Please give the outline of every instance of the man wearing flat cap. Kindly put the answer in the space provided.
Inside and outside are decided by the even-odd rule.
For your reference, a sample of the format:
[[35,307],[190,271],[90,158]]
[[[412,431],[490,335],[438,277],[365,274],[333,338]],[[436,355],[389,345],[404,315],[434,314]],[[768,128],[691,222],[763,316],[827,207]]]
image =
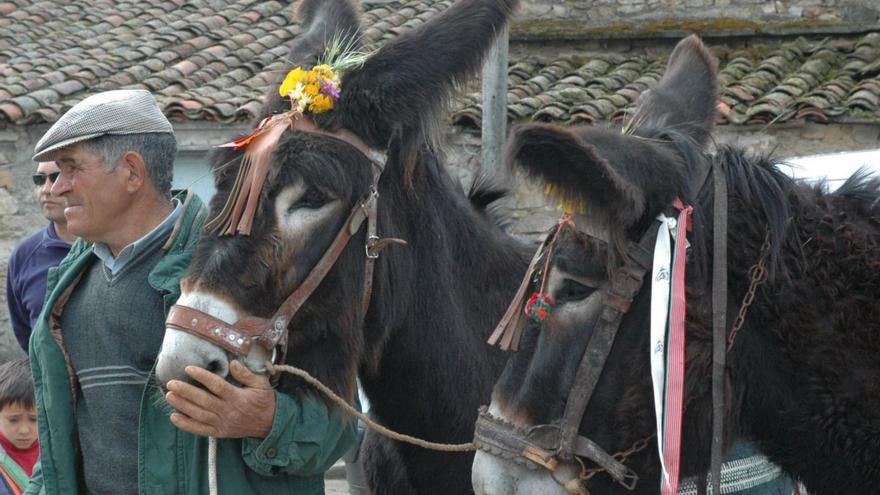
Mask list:
[[[163,338],[166,314],[180,294],[179,283],[188,265],[206,214],[200,200],[191,193],[171,194],[173,163],[177,147],[172,127],[149,92],[142,90],[117,90],[94,95],[77,104],[52,126],[35,147],[34,161],[54,160],[61,170],[51,190],[68,201],[64,213],[70,234],[80,237],[62,263],[48,275],[48,297],[30,341],[42,455],[26,494],[202,494],[208,492],[207,439],[174,427],[153,368]],[[217,462],[224,493],[321,493],[323,471],[350,446],[345,433],[315,422],[306,403],[288,413],[296,418],[274,418],[274,405],[267,424],[234,427],[219,445]],[[233,365],[232,375],[238,383],[226,397],[217,397],[232,410],[249,410],[252,403],[277,404],[267,378]],[[266,438],[252,438],[255,431],[270,431]],[[270,460],[266,451],[286,453]]]

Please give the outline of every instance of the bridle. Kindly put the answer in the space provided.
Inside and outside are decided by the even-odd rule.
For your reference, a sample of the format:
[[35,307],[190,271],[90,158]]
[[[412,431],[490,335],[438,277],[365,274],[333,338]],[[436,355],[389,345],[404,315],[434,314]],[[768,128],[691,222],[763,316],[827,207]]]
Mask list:
[[[653,434],[636,442],[629,450],[610,455],[594,442],[577,433],[588,403],[604,367],[623,318],[643,285],[644,275],[651,270],[659,222],[655,220],[638,242],[630,242],[626,250],[625,262],[612,273],[596,328],[587,345],[568,396],[562,418],[552,423],[521,428],[492,415],[486,407],[481,408],[475,430],[474,444],[477,448],[533,469],[545,468],[553,475],[560,463],[577,465],[582,473],[571,481],[578,485],[600,470],[606,471],[615,481],[628,490],[635,489],[639,476],[621,462],[628,456],[647,447]],[[729,336],[726,323],[726,269],[727,184],[724,170],[716,164],[699,173],[691,185],[696,192],[710,182],[714,182],[713,244],[715,248],[715,260],[712,280],[713,320],[713,363],[722,362],[721,370],[713,370],[713,405],[712,473],[714,490],[720,491],[720,454],[723,443],[723,431],[720,425],[725,394],[717,392],[723,380],[724,354],[731,348],[758,287],[767,280],[764,264],[770,248],[768,234],[763,243],[758,260],[750,271],[751,283]],[[513,301],[489,340],[490,345],[500,344],[502,350],[515,350],[523,330],[523,302],[535,278],[535,270],[540,260],[549,266],[555,240],[561,228],[568,222],[560,221],[555,233],[548,234],[536,253]],[[599,469],[587,469],[580,458],[586,458],[598,465]]]
[[[481,408],[476,424],[474,443],[480,449],[535,469],[539,467],[555,472],[560,463],[574,464],[578,457],[589,459],[599,465],[626,489],[633,490],[639,478],[634,472],[587,437],[578,434],[580,423],[606,362],[624,315],[629,311],[633,300],[642,287],[645,274],[651,270],[654,244],[659,224],[655,221],[638,242],[632,242],[627,246],[625,262],[613,272],[609,286],[602,290],[605,295],[598,322],[582,357],[561,419],[552,423],[520,428],[492,415],[485,407]],[[513,312],[522,313],[520,299],[515,299],[493,336],[495,341],[501,338],[503,347],[514,347],[521,331],[513,328],[518,325]],[[537,261],[544,258],[549,250],[549,244],[546,240],[534,257],[518,294],[522,294],[530,286]],[[564,228],[562,223],[555,228]]]
[[[378,184],[384,170],[387,159],[386,155],[369,147],[359,138],[348,130],[328,131],[318,128],[311,118],[299,115],[291,124],[291,128],[311,133],[325,135],[342,141],[352,146],[368,158],[372,166],[372,179],[369,191],[353,206],[348,217],[327,249],[305,279],[284,301],[270,318],[248,316],[233,323],[229,323],[194,308],[181,305],[173,305],[166,320],[167,326],[193,335],[208,341],[237,356],[247,356],[254,344],[261,346],[272,355],[273,363],[285,362],[290,323],[295,315],[320,284],[334,265],[352,237],[366,224],[364,284],[362,300],[362,310],[365,315],[371,299],[374,265],[382,249],[391,243],[406,244],[403,240],[392,238],[381,239],[377,234],[378,194]],[[289,114],[282,114],[272,118],[289,118]]]

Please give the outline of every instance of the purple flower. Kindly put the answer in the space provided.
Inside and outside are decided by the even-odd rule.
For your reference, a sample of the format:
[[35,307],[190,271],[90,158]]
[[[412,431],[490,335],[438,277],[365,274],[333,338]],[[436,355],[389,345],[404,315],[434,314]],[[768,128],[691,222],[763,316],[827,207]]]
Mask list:
[[340,93],[340,89],[334,85],[333,81],[328,81],[324,80],[321,90],[322,94],[329,96],[335,100],[339,97]]

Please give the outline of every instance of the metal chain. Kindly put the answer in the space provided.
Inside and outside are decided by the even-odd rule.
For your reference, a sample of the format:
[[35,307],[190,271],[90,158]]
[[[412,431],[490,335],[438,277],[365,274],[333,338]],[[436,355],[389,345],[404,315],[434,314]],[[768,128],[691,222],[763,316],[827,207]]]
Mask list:
[[[649,446],[651,442],[655,437],[657,433],[652,433],[652,434],[637,441],[628,449],[623,451],[618,452],[612,455],[615,459],[622,463],[624,463],[630,456],[643,450]],[[582,482],[588,480],[597,474],[606,470],[600,466],[595,468],[583,468],[579,478]]]
[[727,352],[729,353],[736,339],[738,333],[744,323],[749,308],[754,301],[757,289],[768,279],[768,272],[766,269],[766,259],[770,249],[769,230],[765,235],[758,261],[749,269],[750,281],[750,285],[744,297],[737,316],[735,320],[728,338]]

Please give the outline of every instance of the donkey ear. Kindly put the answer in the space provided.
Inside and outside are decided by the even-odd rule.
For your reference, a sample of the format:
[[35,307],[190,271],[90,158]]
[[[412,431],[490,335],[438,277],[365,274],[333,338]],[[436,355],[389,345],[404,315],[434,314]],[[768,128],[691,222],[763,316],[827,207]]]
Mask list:
[[671,128],[683,133],[702,145],[707,144],[715,117],[718,90],[717,71],[717,61],[696,35],[691,35],[678,43],[670,57],[666,70],[657,87],[643,95],[632,121],[640,128]]
[[[300,66],[307,69],[316,64],[317,60],[324,52],[328,43],[335,39],[343,39],[359,46],[361,41],[359,10],[348,0],[303,0],[297,11],[297,17],[306,31],[294,40],[289,49],[287,60],[290,68]],[[267,115],[290,110],[289,105],[279,96],[278,87],[286,75],[285,71],[279,77],[267,98],[266,111]]]
[[461,0],[419,27],[406,32],[384,46],[358,69],[349,71],[343,76],[340,100],[339,124],[356,132],[370,145],[381,149],[385,147],[392,136],[400,132],[417,137],[430,137],[439,125],[439,113],[449,101],[457,85],[473,77],[481,67],[484,57],[499,33],[503,30],[519,0]]
[[625,227],[632,225],[641,217],[645,209],[645,195],[639,188],[616,171],[594,146],[587,143],[571,129],[547,124],[530,124],[517,127],[511,132],[507,163],[519,165],[529,176],[539,179],[547,185],[552,196],[564,203],[583,206],[590,215],[609,223],[616,223]]

